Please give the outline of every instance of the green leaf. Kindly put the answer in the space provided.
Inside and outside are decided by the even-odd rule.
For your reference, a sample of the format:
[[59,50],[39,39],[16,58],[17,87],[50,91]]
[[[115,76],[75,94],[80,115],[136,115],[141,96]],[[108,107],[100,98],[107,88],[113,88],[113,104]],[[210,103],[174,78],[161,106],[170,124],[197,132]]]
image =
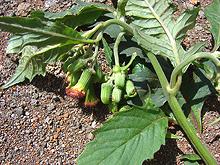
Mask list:
[[136,30],[135,29],[134,35],[140,45],[145,49],[152,52],[156,55],[161,55],[166,57],[170,59],[173,65],[176,66],[181,57],[182,49],[180,44],[186,33],[186,31],[193,27],[195,23],[197,15],[199,10],[198,9],[194,9],[190,11],[188,10],[184,13],[175,21],[172,17],[174,10],[172,4],[167,0],[155,0],[157,1],[149,0],[129,0],[126,9],[126,14],[134,18],[133,19],[132,23]]
[[36,51],[33,47],[29,46],[25,47],[22,51],[22,56],[19,62],[19,65],[16,70],[15,73],[7,83],[2,86],[2,88],[7,88],[14,85],[24,81],[25,79],[26,78],[30,80],[31,81],[36,75],[40,75],[45,76],[46,72],[46,67],[47,63],[56,62],[60,55],[61,55],[65,53],[73,47],[70,45],[63,45],[59,44],[57,45],[50,46],[43,48],[43,49],[36,52]]
[[218,0],[212,0],[214,1],[210,4],[212,5],[207,6],[205,10],[205,15],[210,23],[211,25],[211,32],[214,38],[215,45],[213,49],[214,51],[218,49],[220,45],[220,1]]
[[145,106],[145,108],[135,107],[130,108],[126,111],[119,112],[112,118],[104,124],[102,128],[98,129],[95,133],[96,136],[95,140],[89,143],[84,151],[81,155],[78,160],[78,165],[111,165],[115,164],[120,165],[130,164],[132,165],[137,164],[141,164],[146,159],[152,159],[155,152],[159,150],[160,146],[165,143],[165,139],[168,125],[168,120],[167,118],[160,109],[154,107],[149,101]]
[[162,106],[167,102],[167,98],[165,97],[164,92],[162,88],[157,88],[153,94],[151,94],[151,97],[153,102],[157,107],[161,107]]
[[179,159],[184,160],[184,165],[198,165],[200,164],[196,161],[198,161],[202,159],[196,154],[186,154],[182,156],[181,157],[181,158]]
[[190,57],[195,54],[202,51],[204,49],[205,45],[205,43],[203,42],[199,42],[195,44],[191,47],[190,48],[189,50],[185,51],[184,52],[181,58],[181,61],[183,61],[189,57]]
[[185,162],[184,160],[184,165],[198,165],[200,164],[196,161],[190,161],[186,160]]
[[129,78],[133,80],[134,81],[139,82],[146,81],[150,82],[148,83],[154,85],[157,83],[158,86],[159,82],[159,81],[155,73],[150,69],[144,65],[140,63],[139,63],[137,64],[136,64],[132,70],[132,74],[129,74]]
[[102,41],[104,49],[105,56],[108,63],[111,68],[113,65],[112,56],[113,58],[113,53],[110,47],[104,38],[102,38]]
[[185,159],[192,161],[202,160],[201,159],[197,154],[184,154],[186,155],[182,155],[180,159],[184,160]]
[[215,90],[212,84],[211,83],[204,75],[200,70],[195,68],[192,72],[191,69],[187,74],[183,76],[183,82],[181,88],[181,92],[183,96],[184,99],[181,99],[182,101],[185,100],[185,103],[183,103],[183,109],[186,115],[190,117],[192,123],[195,124],[200,132],[202,131],[201,112],[204,102],[208,95],[212,94],[210,93],[215,93]]
[[90,2],[84,2],[77,0],[75,6],[74,4],[71,8],[61,12],[57,13],[46,12],[40,11],[36,11],[31,13],[31,17],[35,18],[37,17],[43,20],[58,21],[59,21],[70,27],[74,28],[80,26],[89,24],[93,23],[102,15],[108,12],[113,12],[114,10],[115,9],[107,5],[103,4],[94,3]]
[[[144,51],[137,43],[137,42],[134,37],[130,38],[132,37],[126,37],[128,36],[124,37],[123,41],[121,41],[119,49],[120,53],[120,55],[121,55],[125,54],[126,56],[127,57],[131,57],[135,52],[141,59],[142,61],[143,59],[147,62],[149,62],[149,61]],[[142,62],[143,64],[143,61]]]
[[11,39],[9,44],[8,51],[9,52],[17,52],[22,49],[25,45],[33,45],[38,47],[38,48],[61,43],[66,43],[79,44],[77,43],[87,42],[87,40],[81,36],[78,32],[60,23],[56,22],[44,22],[37,18],[33,18],[13,17],[0,17],[0,28],[1,30],[16,34],[16,36]]

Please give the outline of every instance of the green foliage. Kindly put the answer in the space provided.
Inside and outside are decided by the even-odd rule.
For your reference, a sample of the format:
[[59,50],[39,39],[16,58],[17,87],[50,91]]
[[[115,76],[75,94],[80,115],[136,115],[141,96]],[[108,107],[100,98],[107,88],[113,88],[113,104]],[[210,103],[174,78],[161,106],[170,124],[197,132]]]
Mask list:
[[181,160],[184,160],[184,165],[198,165],[200,164],[196,161],[198,161],[202,159],[196,154],[186,154],[182,156],[181,155]]
[[42,49],[36,52],[36,48],[30,46],[26,46],[22,51],[22,55],[20,61],[19,60],[19,65],[16,70],[15,73],[6,84],[3,85],[2,88],[7,88],[14,85],[24,81],[27,77],[31,82],[36,75],[40,75],[45,76],[46,72],[46,65],[47,63],[51,63],[57,61],[60,56],[64,54],[71,49],[71,45],[67,44],[56,44],[58,45],[49,46]]
[[205,11],[205,15],[210,23],[211,25],[211,31],[214,38],[215,45],[213,50],[217,50],[219,48],[220,44],[220,1],[218,0],[213,0],[213,3],[207,7],[206,7]]
[[148,0],[150,1],[144,0],[145,1],[139,0],[129,0],[126,9],[127,15],[134,17],[132,24],[137,28],[134,34],[139,44],[145,49],[152,52],[157,55],[162,55],[170,59],[174,66],[178,64],[181,59],[177,59],[181,57],[182,49],[181,45],[179,45],[186,33],[186,31],[194,27],[195,21],[195,17],[196,19],[199,9],[194,9],[190,11],[187,11],[180,16],[176,21],[173,18],[173,14],[174,10],[173,6],[169,1],[165,0],[156,1]]
[[[32,81],[36,75],[45,76],[47,63],[61,62],[63,71],[67,74],[66,79],[67,84],[66,95],[83,100],[86,107],[94,107],[100,99],[114,115],[95,132],[96,138],[86,146],[85,150],[78,159],[78,164],[110,165],[115,164],[141,164],[146,159],[152,159],[155,152],[159,150],[161,145],[165,144],[165,138],[179,138],[167,131],[169,118],[180,126],[203,161],[207,164],[215,165],[216,161],[197,136],[193,123],[201,132],[202,128],[201,110],[208,95],[219,93],[220,89],[220,52],[216,51],[220,45],[219,34],[219,16],[215,15],[220,11],[220,2],[216,0],[206,8],[205,13],[212,27],[211,31],[215,41],[215,46],[212,52],[203,52],[204,43],[197,43],[186,50],[181,44],[188,30],[194,27],[199,8],[188,9],[177,18],[173,17],[175,9],[172,3],[167,0],[119,0],[117,9],[102,4],[88,3],[77,1],[73,7],[65,11],[58,13],[35,11],[28,17],[0,17],[0,29],[12,33],[7,48],[7,53],[16,53],[21,54],[18,67],[9,81],[0,88],[6,88],[27,80]],[[196,164],[199,156],[185,156],[185,164],[192,163]],[[100,64],[100,55],[105,58],[108,64],[107,68]],[[100,49],[104,50],[103,55],[100,50]]]
[[93,165],[103,164],[101,165],[117,164],[121,165],[128,164],[140,164],[146,159],[152,159],[155,152],[159,149],[161,145],[165,143],[166,130],[168,126],[168,122],[167,118],[160,109],[154,107],[152,103],[148,102],[144,107],[134,107],[118,113],[114,115],[114,117],[105,123],[102,128],[98,129],[95,133],[96,139],[92,142],[89,143],[86,149],[80,157],[79,156],[78,163],[80,165],[89,164]]

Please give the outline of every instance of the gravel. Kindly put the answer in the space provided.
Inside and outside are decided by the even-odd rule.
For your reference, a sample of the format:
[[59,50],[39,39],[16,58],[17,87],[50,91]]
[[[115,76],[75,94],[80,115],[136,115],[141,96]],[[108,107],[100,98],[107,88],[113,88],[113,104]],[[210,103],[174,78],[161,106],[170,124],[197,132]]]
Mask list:
[[[83,108],[82,104],[77,100],[67,97],[64,92],[64,73],[59,69],[59,65],[52,65],[47,68],[49,72],[45,77],[36,77],[31,84],[26,82],[0,92],[0,164],[75,164],[77,158],[84,148],[86,143],[95,138],[91,132],[99,127],[106,118],[106,113],[104,113],[100,107],[92,110]],[[35,0],[34,2],[30,0],[16,0],[12,1],[8,0],[2,0],[0,3],[0,15],[8,15],[27,16],[33,8],[35,10],[40,9],[52,11],[57,11],[64,10],[72,5],[75,1],[47,0]],[[190,153],[194,152],[184,136],[177,127],[171,130],[183,137],[177,141],[168,138],[165,146],[163,146],[159,152],[155,154],[155,160],[145,162],[145,164],[181,164],[179,157],[184,153]],[[219,104],[213,102],[206,105],[209,112],[204,115],[204,133],[200,136],[220,163],[220,143],[219,139],[220,135],[220,127],[219,123],[209,127],[209,123],[219,116]],[[5,49],[9,34],[7,33],[0,33],[0,85],[6,82],[12,75],[17,65],[18,55],[5,55]],[[208,25],[203,12],[201,12],[194,30],[190,31],[184,43],[187,47],[199,40],[203,40],[208,41],[206,49],[210,49],[210,45],[211,38],[210,34],[207,30]],[[202,8],[210,1],[202,1]],[[175,1],[179,3],[180,8],[184,8],[184,4],[180,4],[180,1]],[[110,4],[110,1],[105,2]],[[198,33],[203,34],[198,36]]]

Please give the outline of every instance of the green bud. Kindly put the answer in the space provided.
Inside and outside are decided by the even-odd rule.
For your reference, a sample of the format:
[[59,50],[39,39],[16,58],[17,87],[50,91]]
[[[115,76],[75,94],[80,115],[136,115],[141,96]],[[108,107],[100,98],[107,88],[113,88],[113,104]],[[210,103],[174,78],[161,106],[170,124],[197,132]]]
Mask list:
[[109,104],[110,102],[111,95],[112,93],[113,85],[111,83],[105,82],[107,83],[103,83],[101,86],[101,100],[103,104]]
[[121,99],[122,95],[122,90],[116,87],[115,87],[112,92],[112,102],[119,103]]
[[126,92],[128,97],[132,97],[136,96],[137,93],[133,82],[131,80],[127,80],[126,83]]
[[126,78],[125,73],[124,73],[118,72],[120,73],[115,73],[114,77],[114,81],[115,85],[119,88],[124,88],[125,84],[125,80]]

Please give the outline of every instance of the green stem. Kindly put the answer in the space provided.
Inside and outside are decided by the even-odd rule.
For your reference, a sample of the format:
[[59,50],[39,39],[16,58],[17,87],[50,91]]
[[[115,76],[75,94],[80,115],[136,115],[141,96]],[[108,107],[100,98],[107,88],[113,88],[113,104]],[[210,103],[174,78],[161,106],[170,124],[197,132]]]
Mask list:
[[126,66],[121,67],[121,70],[127,70],[133,62],[137,56],[137,53],[135,51],[132,55],[130,60]]
[[116,66],[120,66],[119,60],[118,47],[121,41],[123,36],[125,33],[126,32],[120,32],[117,38],[116,39],[114,46],[114,51],[113,49],[114,53],[114,57],[115,63]]
[[208,150],[206,146],[202,143],[196,134],[196,132],[192,129],[187,120],[175,96],[171,95],[169,96],[168,102],[170,106],[177,121],[195,148],[196,150],[202,158],[207,165],[217,165],[217,163],[213,156],[211,154]]
[[167,90],[168,87],[169,89],[169,83],[159,63],[157,59],[152,53],[148,53],[148,57],[150,60],[155,70],[156,74],[157,74],[161,85],[164,91],[165,96],[168,98],[168,102],[178,123],[184,131],[187,136],[191,142],[194,146],[196,150],[202,158],[206,164],[211,165],[217,165],[216,161],[215,160],[208,150],[202,143],[196,134],[196,132],[192,129],[187,120],[175,96],[176,95],[170,94]]
[[[97,25],[92,29],[83,34],[83,35],[85,38],[89,38],[95,33],[98,31],[103,31],[110,25],[115,24],[120,26],[124,28],[123,29],[131,34],[133,34],[133,29],[126,23],[118,19],[111,19],[109,20],[108,20],[104,22],[100,23]],[[93,42],[94,44],[94,40],[92,40]]]
[[187,59],[177,66],[176,66],[171,75],[171,88],[174,87],[177,80],[177,76],[180,74],[182,74],[182,70],[183,68],[191,63],[197,59],[206,58],[212,60],[212,61],[216,66],[218,69],[220,66],[220,61],[217,57],[219,53],[218,54],[216,53],[210,53],[212,54],[205,52],[199,52],[201,53],[197,53],[192,56],[188,58]]
[[117,9],[117,18],[119,19],[124,16],[125,16],[125,7],[128,1],[129,0],[118,0]]

